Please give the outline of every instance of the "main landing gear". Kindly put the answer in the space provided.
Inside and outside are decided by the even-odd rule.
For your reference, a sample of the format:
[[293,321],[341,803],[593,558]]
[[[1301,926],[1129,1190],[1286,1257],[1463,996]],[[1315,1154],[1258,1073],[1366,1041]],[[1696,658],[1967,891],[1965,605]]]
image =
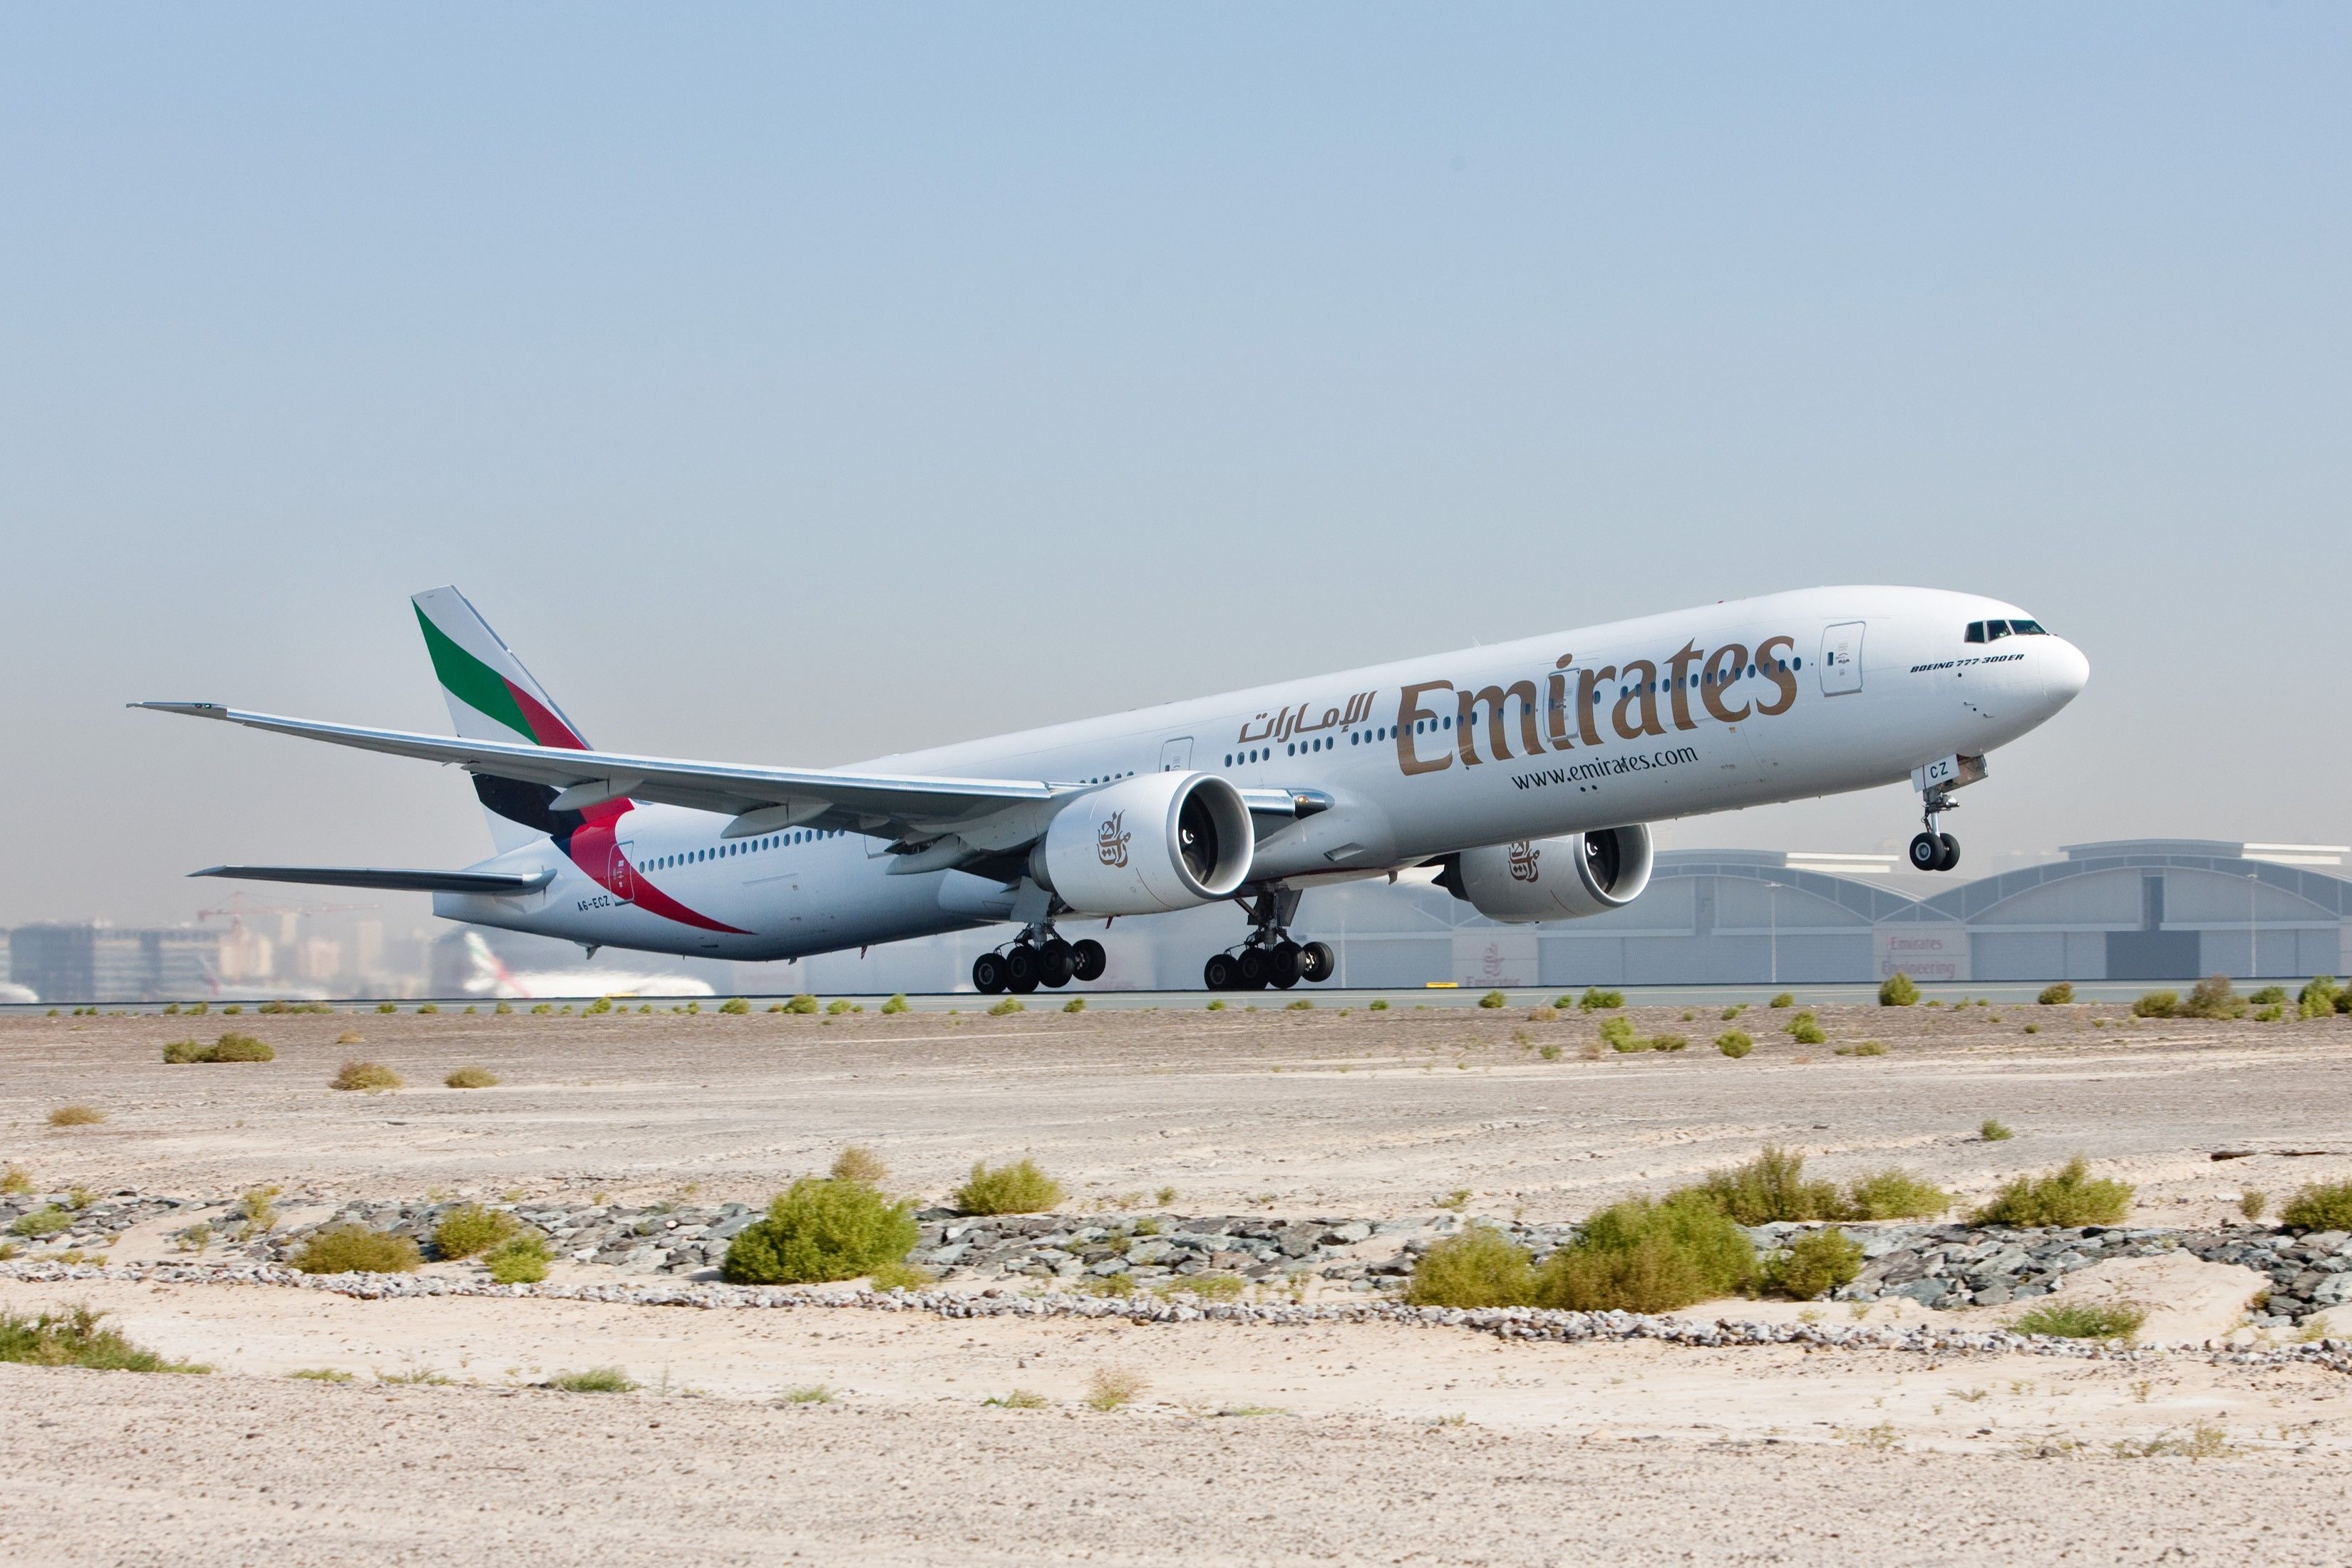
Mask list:
[[1318,941],[1301,943],[1293,941],[1286,928],[1295,915],[1301,894],[1295,889],[1284,889],[1260,895],[1250,910],[1254,931],[1237,948],[1212,955],[1204,964],[1203,980],[1211,991],[1254,990],[1272,986],[1287,990],[1302,981],[1316,984],[1330,979],[1337,971],[1336,952],[1328,944]]
[[1925,830],[1909,841],[1908,860],[1915,870],[1946,872],[1955,868],[1960,860],[1960,847],[1957,838],[1937,829],[1939,813],[1958,808],[1947,792],[1937,791],[1926,795],[1924,814]]
[[1002,949],[982,953],[973,962],[972,977],[976,988],[983,994],[1032,994],[1041,985],[1056,989],[1074,981],[1091,982],[1101,977],[1107,967],[1107,952],[1100,942],[1088,938],[1074,942],[1064,940],[1048,925],[1026,929],[1017,940]]

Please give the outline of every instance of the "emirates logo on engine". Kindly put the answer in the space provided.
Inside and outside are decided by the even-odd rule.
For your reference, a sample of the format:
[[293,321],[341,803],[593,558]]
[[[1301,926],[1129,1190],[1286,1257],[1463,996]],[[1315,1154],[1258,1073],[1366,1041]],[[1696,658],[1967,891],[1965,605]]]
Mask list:
[[1123,811],[1113,815],[1100,825],[1097,837],[1097,852],[1100,862],[1107,867],[1124,868],[1129,865],[1129,845],[1131,835],[1123,830]]
[[1509,873],[1513,879],[1531,883],[1538,879],[1538,865],[1539,854],[1531,840],[1520,840],[1508,845],[1507,860]]

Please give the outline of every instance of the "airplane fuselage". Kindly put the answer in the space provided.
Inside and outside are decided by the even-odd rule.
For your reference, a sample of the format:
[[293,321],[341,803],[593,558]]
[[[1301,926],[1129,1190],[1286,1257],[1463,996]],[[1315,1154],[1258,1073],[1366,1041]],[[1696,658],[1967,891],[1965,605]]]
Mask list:
[[[1640,824],[1898,783],[1937,758],[1980,755],[2041,724],[2083,689],[2088,662],[2064,639],[2042,633],[1968,641],[1969,624],[2027,618],[2001,601],[1939,590],[1848,586],[1799,591],[1654,616],[875,759],[855,772],[1038,779],[1090,788],[1148,772],[1200,770],[1245,788],[1314,793],[1328,808],[1261,825],[1249,877],[1251,888],[1377,874],[1473,847]],[[554,876],[542,889],[515,896],[436,893],[436,915],[599,945],[751,961],[782,959],[975,927],[1012,918],[1014,892],[1007,883],[953,869],[895,875],[887,838],[803,827],[727,840],[723,815],[642,803],[564,848],[543,837],[476,868]]]

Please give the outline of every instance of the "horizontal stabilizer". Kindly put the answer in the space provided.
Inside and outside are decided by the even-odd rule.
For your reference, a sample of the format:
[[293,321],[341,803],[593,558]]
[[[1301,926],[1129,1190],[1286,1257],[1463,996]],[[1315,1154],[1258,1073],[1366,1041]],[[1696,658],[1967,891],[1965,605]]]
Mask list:
[[525,874],[405,868],[267,866],[215,866],[189,875],[405,891],[445,892],[491,895],[516,895],[541,890],[552,881],[556,873],[551,868]]

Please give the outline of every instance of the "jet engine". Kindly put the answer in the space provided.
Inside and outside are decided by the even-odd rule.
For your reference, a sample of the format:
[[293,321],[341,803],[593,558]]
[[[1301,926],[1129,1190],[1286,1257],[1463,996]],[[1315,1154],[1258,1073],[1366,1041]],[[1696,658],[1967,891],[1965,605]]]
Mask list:
[[1550,838],[1521,841],[1462,852],[1438,880],[1489,920],[1523,922],[1583,918],[1628,905],[1645,889],[1653,868],[1653,845],[1647,827],[1638,825]]
[[1220,775],[1198,772],[1136,775],[1090,793],[1059,811],[1030,856],[1030,874],[1078,914],[1121,915],[1163,912],[1213,901],[1230,896],[1248,876],[1255,838],[1250,814],[1236,787]]

